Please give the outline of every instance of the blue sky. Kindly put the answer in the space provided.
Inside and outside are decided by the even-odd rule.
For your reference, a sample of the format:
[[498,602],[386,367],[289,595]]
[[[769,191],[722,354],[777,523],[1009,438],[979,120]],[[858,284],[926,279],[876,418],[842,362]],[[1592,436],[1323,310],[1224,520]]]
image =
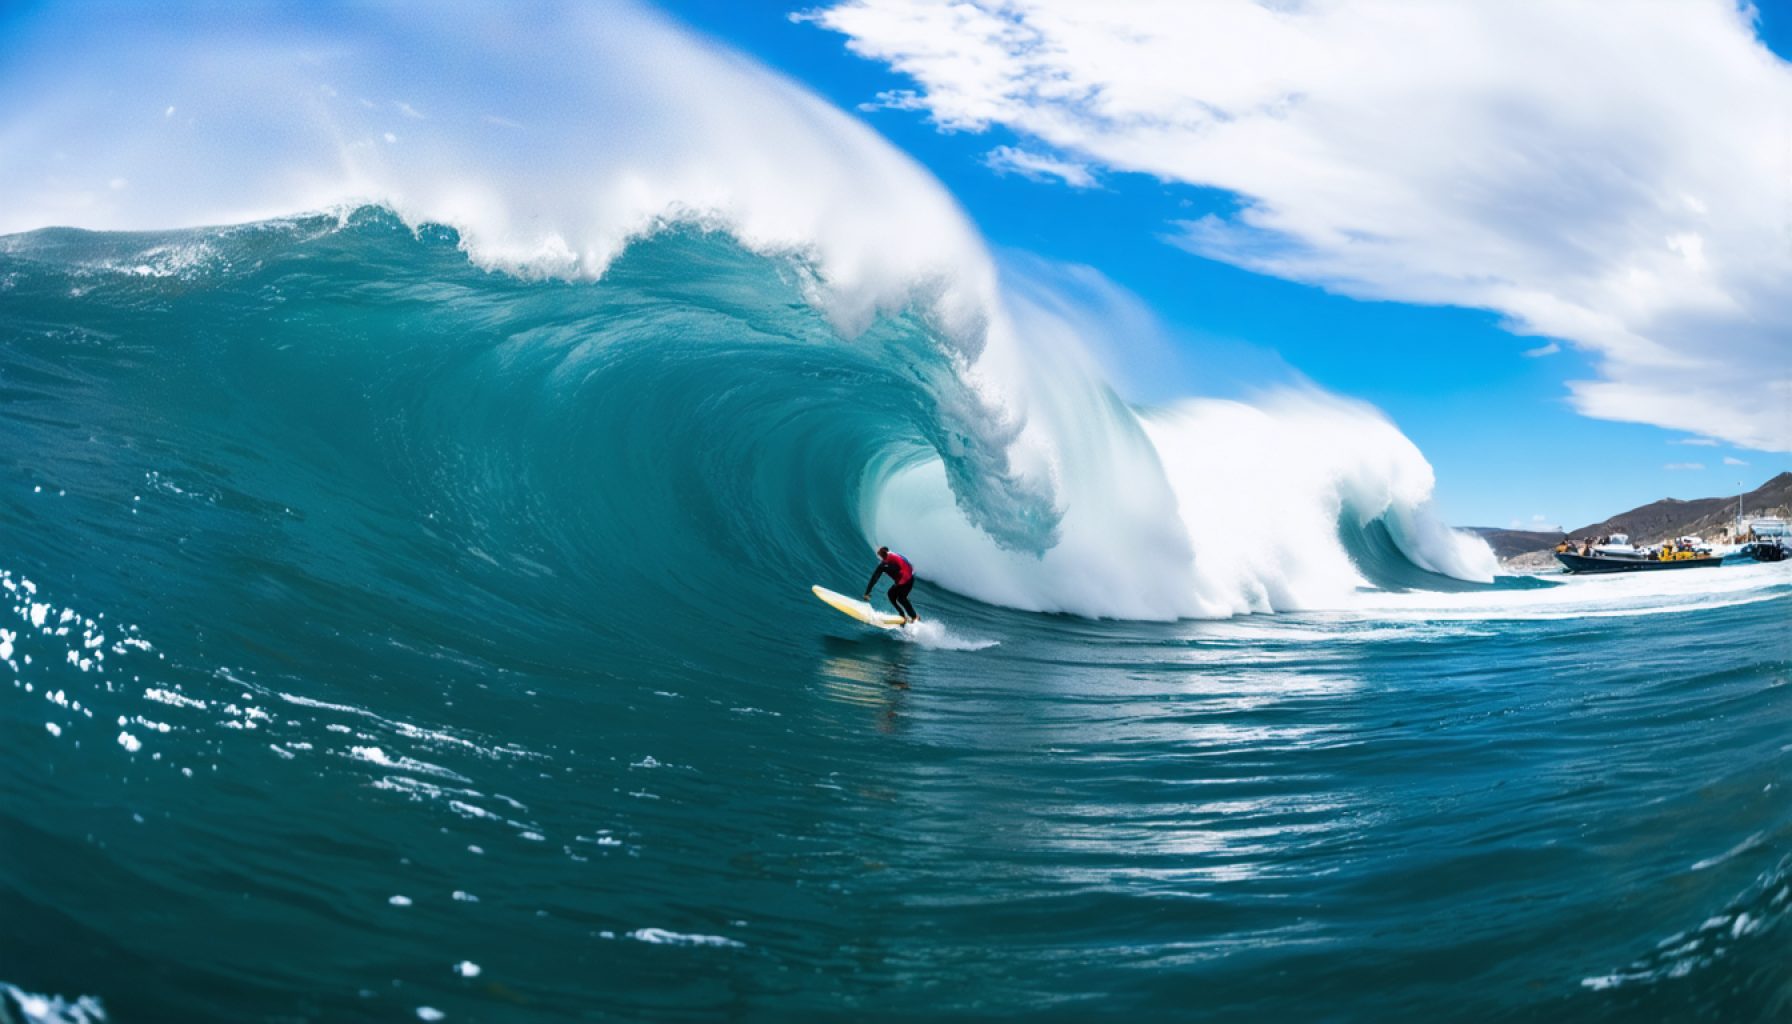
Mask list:
[[[1505,331],[1500,311],[1352,297],[1192,253],[1165,241],[1173,222],[1235,213],[1241,201],[1233,192],[1120,171],[1100,173],[1100,187],[1085,189],[993,171],[985,156],[996,146],[1027,144],[1026,136],[995,122],[980,130],[942,130],[924,109],[860,109],[883,93],[915,89],[915,80],[882,62],[849,53],[843,35],[791,17],[780,4],[674,3],[665,8],[681,20],[791,76],[866,122],[937,175],[994,245],[1094,267],[1140,297],[1163,320],[1180,356],[1176,373],[1134,393],[1147,403],[1185,392],[1226,394],[1279,357],[1321,387],[1378,405],[1421,447],[1438,472],[1438,502],[1447,520],[1464,525],[1558,524],[1570,528],[1663,496],[1689,498],[1736,492],[1789,467],[1787,456],[1735,446],[1679,443],[1698,436],[1687,430],[1593,418],[1574,409],[1564,382],[1599,376],[1591,357],[1568,343],[1546,357],[1526,357],[1551,339]],[[1769,4],[1760,11],[1759,36],[1782,59],[1792,52],[1792,11]]]

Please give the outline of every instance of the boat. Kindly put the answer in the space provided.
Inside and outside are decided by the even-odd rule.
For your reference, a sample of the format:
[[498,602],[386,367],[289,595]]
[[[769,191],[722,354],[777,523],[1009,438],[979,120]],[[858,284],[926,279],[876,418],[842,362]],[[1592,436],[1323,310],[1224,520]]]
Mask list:
[[1570,574],[1587,574],[1685,569],[1719,566],[1725,558],[1713,552],[1695,537],[1680,538],[1677,547],[1667,551],[1660,549],[1642,549],[1633,545],[1626,534],[1618,533],[1610,536],[1584,554],[1568,550],[1556,551],[1556,557]]
[[1717,566],[1722,564],[1725,559],[1716,555],[1695,555],[1683,558],[1659,559],[1623,557],[1602,554],[1586,555],[1559,551],[1556,556],[1568,573],[1578,574],[1670,570]]
[[1749,539],[1737,549],[1736,556],[1760,562],[1779,562],[1792,558],[1792,526],[1786,519],[1775,517],[1760,517],[1749,523],[1745,534]]

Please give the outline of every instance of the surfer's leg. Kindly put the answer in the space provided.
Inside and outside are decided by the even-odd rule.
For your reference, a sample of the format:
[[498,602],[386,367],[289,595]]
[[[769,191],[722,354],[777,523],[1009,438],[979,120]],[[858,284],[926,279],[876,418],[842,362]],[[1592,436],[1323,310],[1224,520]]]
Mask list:
[[912,588],[913,583],[890,587],[889,596],[891,602],[908,621],[918,621],[918,615],[908,600],[908,594]]

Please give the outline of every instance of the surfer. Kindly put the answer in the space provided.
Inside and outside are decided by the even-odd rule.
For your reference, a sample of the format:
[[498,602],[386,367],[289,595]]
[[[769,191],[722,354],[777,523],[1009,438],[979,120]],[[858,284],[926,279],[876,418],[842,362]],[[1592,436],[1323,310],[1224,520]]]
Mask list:
[[905,625],[919,621],[919,617],[907,598],[914,581],[914,571],[911,563],[901,555],[893,553],[886,547],[880,547],[877,551],[880,561],[867,586],[864,597],[866,601],[870,600],[872,590],[880,576],[887,573],[893,581],[887,593],[889,601],[903,617]]

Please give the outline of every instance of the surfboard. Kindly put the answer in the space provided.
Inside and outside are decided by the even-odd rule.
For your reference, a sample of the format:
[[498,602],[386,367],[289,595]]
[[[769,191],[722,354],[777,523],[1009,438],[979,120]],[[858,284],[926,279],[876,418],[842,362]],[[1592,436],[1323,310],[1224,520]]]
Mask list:
[[888,630],[900,628],[904,621],[901,615],[877,611],[866,602],[848,597],[820,586],[812,586],[813,593],[823,602],[843,613],[865,624]]

